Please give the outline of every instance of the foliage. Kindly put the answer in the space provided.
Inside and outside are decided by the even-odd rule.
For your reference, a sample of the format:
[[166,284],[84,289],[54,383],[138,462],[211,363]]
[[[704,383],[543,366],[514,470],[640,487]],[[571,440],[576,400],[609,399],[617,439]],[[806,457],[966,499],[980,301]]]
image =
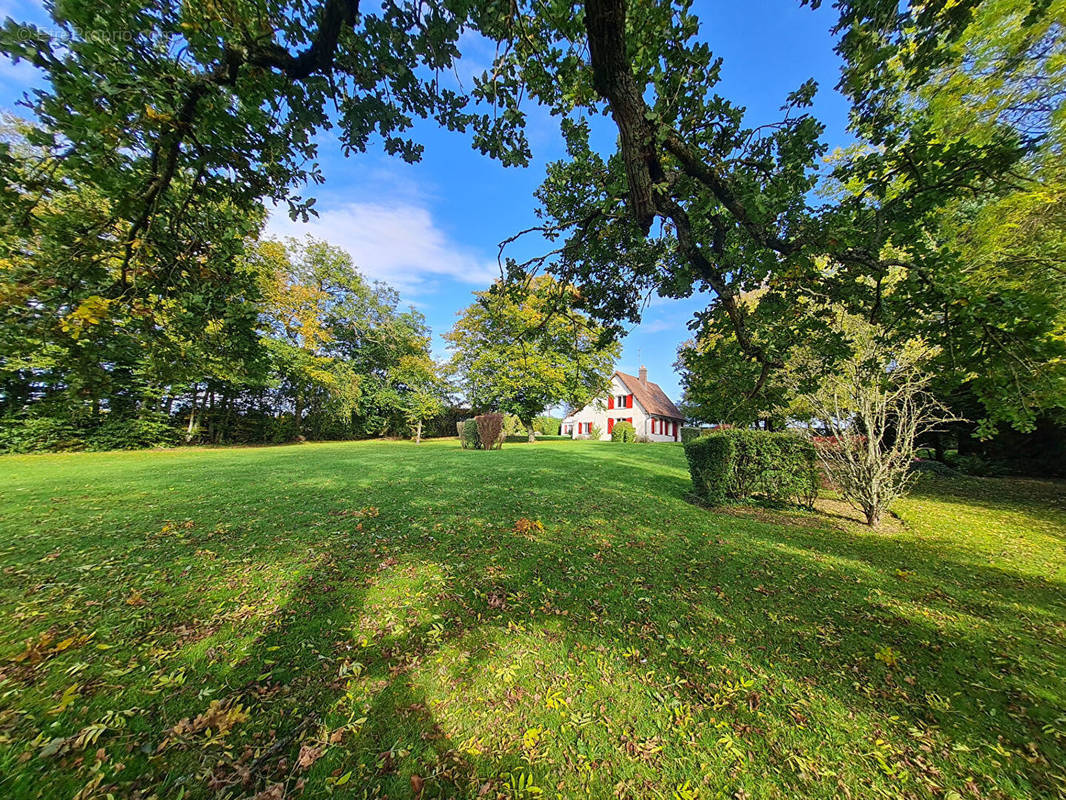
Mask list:
[[911,472],[919,474],[927,473],[943,477],[950,477],[958,475],[957,471],[946,464],[934,460],[915,458],[908,467]]
[[[935,351],[920,340],[898,344],[885,340],[884,331],[856,317],[844,317],[839,325],[851,344],[854,355],[823,377],[818,388],[803,397],[819,427],[829,435],[817,447],[818,457],[843,498],[863,513],[869,525],[876,527],[893,502],[904,494],[913,477],[910,468],[919,438],[955,419],[929,390],[934,377],[926,370]],[[798,372],[810,374],[809,364],[799,364]]]
[[[222,7],[167,1],[108,0],[95,8],[57,4],[50,7],[51,26],[37,26],[8,19],[0,30],[0,52],[38,67],[44,79],[28,101],[33,114],[49,129],[34,140],[42,155],[26,165],[35,182],[48,173],[39,162],[61,157],[73,181],[115,202],[111,216],[115,239],[125,247],[121,264],[136,269],[175,233],[182,238],[196,229],[196,206],[209,197],[245,212],[267,199],[288,205],[291,216],[312,214],[314,200],[294,193],[322,181],[317,159],[319,130],[337,127],[345,152],[363,153],[377,138],[385,151],[412,162],[421,158],[421,146],[408,135],[417,118],[431,118],[449,130],[472,130],[474,146],[508,164],[526,164],[529,154],[518,113],[494,114],[467,105],[489,89],[476,80],[473,93],[445,85],[439,74],[455,65],[461,31],[495,25],[496,8],[454,0],[444,0],[428,10],[390,1],[370,10],[348,0],[327,0],[318,4],[235,2]],[[72,233],[62,239],[61,263],[78,254],[80,239]],[[34,201],[24,196],[4,211],[14,220]]]
[[619,421],[613,426],[611,434],[611,441],[618,442],[632,442],[636,441],[636,431],[632,423],[624,421]]
[[488,291],[476,293],[477,301],[466,309],[459,321],[445,337],[453,350],[452,367],[472,406],[492,408],[517,416],[526,427],[530,441],[534,441],[534,420],[548,407],[564,404],[579,408],[602,393],[607,384],[620,347],[615,343],[605,343],[602,330],[573,308],[576,296],[570,287],[545,276],[529,279],[522,287],[497,283]]
[[475,419],[467,419],[461,423],[462,427],[460,437],[460,442],[463,449],[481,449],[482,445],[480,438],[479,427]]
[[479,443],[482,449],[501,449],[505,437],[504,426],[504,415],[497,412],[481,414],[475,418]]
[[11,453],[27,453],[49,451],[80,450],[84,445],[84,430],[65,420],[49,417],[10,417],[0,420],[0,452]]
[[724,504],[729,496],[731,484],[732,466],[735,456],[735,440],[730,436],[723,434],[695,437],[683,445],[692,481],[693,490],[696,496],[709,505],[716,506]]
[[180,443],[180,435],[170,419],[161,414],[144,414],[130,419],[108,419],[85,437],[86,450],[127,450],[147,448],[174,447]]
[[774,503],[794,502],[811,508],[817,495],[818,479],[814,446],[797,434],[741,429],[729,429],[708,434],[692,439],[684,445],[695,494],[708,505],[721,505],[728,499],[739,500],[758,497]]
[[557,417],[541,415],[535,418],[533,424],[535,432],[548,436],[559,436],[562,419]]
[[587,438],[594,441],[598,441],[602,438],[603,434],[602,428],[598,425],[593,424],[587,437]]
[[1006,471],[1002,465],[983,458],[975,454],[956,455],[949,463],[951,468],[964,474],[979,477],[1002,476]]
[[[613,448],[585,442],[539,443],[477,458],[442,442],[366,441],[275,447],[0,458],[0,647],[5,675],[19,690],[6,692],[4,799],[72,798],[99,775],[98,796],[213,799],[212,778],[249,798],[288,775],[306,780],[302,800],[358,796],[412,797],[412,774],[425,777],[425,796],[497,796],[507,776],[521,768],[552,796],[612,800],[654,785],[666,797],[689,779],[701,796],[796,797],[938,796],[939,787],[972,785],[1013,800],[1056,798],[1053,764],[1062,762],[1063,642],[1050,632],[1065,624],[1062,482],[928,477],[896,508],[907,524],[887,536],[837,518],[740,507],[723,514],[696,508],[681,499],[688,477],[679,447]],[[440,750],[439,731],[461,731],[462,759]],[[262,759],[245,786],[240,755],[248,748]],[[96,692],[90,676],[103,676],[108,690]],[[1018,703],[1018,692],[1045,702]]]
[[710,429],[700,428],[702,427],[682,426],[680,430],[680,439],[684,444],[710,432]]

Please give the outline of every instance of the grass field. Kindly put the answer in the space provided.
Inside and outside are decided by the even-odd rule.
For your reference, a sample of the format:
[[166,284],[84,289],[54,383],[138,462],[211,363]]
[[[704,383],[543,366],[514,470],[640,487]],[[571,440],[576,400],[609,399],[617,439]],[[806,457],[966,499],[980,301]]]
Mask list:
[[904,525],[882,534],[825,515],[759,510],[706,512],[681,500],[689,485],[680,446],[552,442],[467,452],[451,442],[364,442],[266,448],[4,457],[0,469],[0,798],[25,798],[386,797],[794,798],[823,797],[1051,798],[1066,794],[1066,485],[1003,479],[928,480],[897,509]]

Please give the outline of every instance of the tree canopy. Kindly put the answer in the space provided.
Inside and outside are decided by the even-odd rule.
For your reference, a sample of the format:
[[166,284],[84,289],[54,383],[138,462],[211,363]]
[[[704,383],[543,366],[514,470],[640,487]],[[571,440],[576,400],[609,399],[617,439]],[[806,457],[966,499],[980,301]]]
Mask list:
[[452,367],[472,406],[514,414],[526,426],[530,441],[534,440],[534,420],[546,410],[560,404],[578,408],[606,392],[620,346],[605,340],[602,330],[574,308],[573,288],[558,283],[549,276],[539,276],[518,289],[498,283],[486,292],[476,293],[477,301],[467,308],[453,329],[445,336],[453,350]]

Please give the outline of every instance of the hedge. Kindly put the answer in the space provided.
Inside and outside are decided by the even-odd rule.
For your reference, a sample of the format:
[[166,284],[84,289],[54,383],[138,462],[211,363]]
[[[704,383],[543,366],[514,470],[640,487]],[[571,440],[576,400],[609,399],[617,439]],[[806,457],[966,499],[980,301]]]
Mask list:
[[732,466],[735,454],[733,437],[723,434],[698,437],[683,444],[693,484],[694,494],[709,505],[722,505],[729,495]]
[[611,437],[611,441],[616,442],[627,442],[631,443],[636,441],[636,432],[634,426],[628,422],[622,421],[617,423],[612,427]]
[[481,445],[476,419],[467,419],[462,422],[460,439],[463,449],[479,449]]
[[707,504],[720,505],[728,499],[758,498],[773,502],[794,502],[809,508],[813,506],[819,485],[816,453],[813,444],[804,437],[794,434],[752,430],[729,429],[697,437],[684,444],[696,495]]
[[680,431],[680,438],[683,443],[687,443],[703,435],[704,431],[700,427],[683,426]]

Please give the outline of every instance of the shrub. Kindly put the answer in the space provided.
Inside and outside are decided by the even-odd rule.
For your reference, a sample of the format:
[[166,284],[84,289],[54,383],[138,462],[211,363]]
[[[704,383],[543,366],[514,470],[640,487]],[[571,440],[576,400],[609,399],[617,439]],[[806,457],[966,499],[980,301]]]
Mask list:
[[611,435],[611,441],[616,442],[632,442],[636,441],[636,432],[634,426],[628,422],[622,421],[616,423],[613,427]]
[[504,425],[504,415],[500,413],[487,413],[475,417],[478,436],[482,449],[499,449],[502,445],[505,436]]
[[735,451],[733,438],[725,434],[698,437],[683,444],[693,484],[694,494],[709,505],[722,505],[729,495],[730,481]]
[[603,430],[597,425],[593,425],[588,436],[590,440],[597,441],[601,439],[603,434]]
[[680,432],[680,436],[682,443],[687,443],[703,435],[704,431],[698,427],[683,426]]
[[956,470],[966,475],[978,477],[992,477],[1001,476],[1008,473],[1002,464],[988,460],[976,454],[956,455],[950,465]]
[[136,417],[109,419],[87,437],[86,448],[93,451],[116,450],[128,450],[149,448],[172,447],[179,443],[180,435],[168,417],[162,414],[146,414]]
[[524,435],[528,439],[528,433],[524,425],[519,418],[519,417],[513,414],[504,414],[504,432],[506,436],[515,436]]
[[478,432],[478,427],[475,419],[467,419],[462,424],[462,429],[460,438],[463,449],[479,449],[481,446],[480,438]]
[[935,460],[923,459],[915,459],[909,466],[909,471],[913,473],[927,473],[946,477],[957,476],[958,472],[947,465]]
[[535,431],[546,436],[558,436],[560,431],[561,419],[549,416],[539,416],[534,419],[534,427]]
[[13,453],[27,453],[72,450],[81,449],[84,445],[84,431],[68,421],[49,417],[20,417],[4,419],[0,425],[0,452]]
[[819,482],[816,453],[813,444],[803,437],[788,433],[774,433],[766,431],[730,429],[694,438],[684,444],[696,495],[711,505],[721,504],[726,499],[760,498],[772,502],[794,502],[811,508],[817,495]]

